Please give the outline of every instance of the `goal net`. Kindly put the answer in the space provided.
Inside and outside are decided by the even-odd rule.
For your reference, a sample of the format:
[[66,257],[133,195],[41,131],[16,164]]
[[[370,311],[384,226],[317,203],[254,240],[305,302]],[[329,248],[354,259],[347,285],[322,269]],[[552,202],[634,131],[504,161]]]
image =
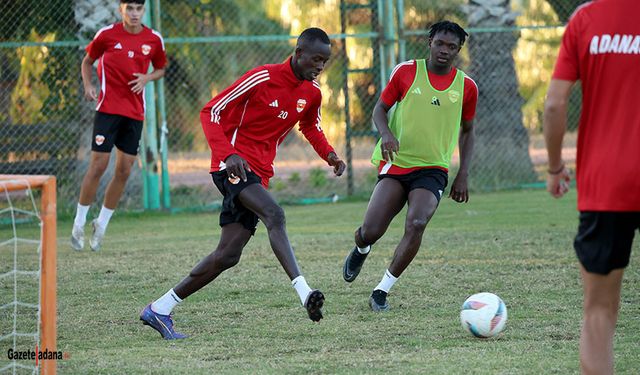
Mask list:
[[16,374],[31,373],[56,374],[56,361],[62,353],[56,351],[56,180],[54,176],[12,175],[0,175],[0,374]]

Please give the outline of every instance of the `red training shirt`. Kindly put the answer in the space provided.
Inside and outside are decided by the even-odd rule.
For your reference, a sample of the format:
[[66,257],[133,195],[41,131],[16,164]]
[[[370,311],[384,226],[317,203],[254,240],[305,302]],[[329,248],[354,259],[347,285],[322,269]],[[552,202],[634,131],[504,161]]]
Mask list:
[[161,69],[165,67],[167,60],[162,36],[156,31],[144,26],[141,32],[137,34],[131,34],[125,30],[122,21],[105,27],[99,30],[92,41],[86,48],[88,55],[95,60],[99,60],[97,70],[101,85],[96,110],[103,113],[119,115],[138,120],[144,120],[145,105],[144,98],[144,91],[138,95],[131,91],[131,86],[127,83],[137,78],[132,74],[137,73],[147,74],[151,62],[155,69]]
[[259,66],[249,71],[219,94],[209,101],[201,111],[201,123],[211,150],[211,172],[223,170],[227,167],[223,161],[230,155],[237,154],[247,161],[252,171],[261,177],[263,186],[268,187],[269,180],[273,175],[273,163],[278,147],[298,121],[300,131],[311,144],[318,155],[326,161],[328,154],[334,150],[328,142],[320,126],[322,97],[319,84],[315,81],[300,80],[293,74],[290,57],[284,63]]
[[[383,103],[390,107],[403,99],[415,80],[416,72],[416,64],[415,60],[411,60],[398,64],[393,70],[388,84],[383,91],[380,98]],[[465,75],[464,80],[464,85],[462,115],[462,120],[469,121],[475,117],[478,94],[478,88],[475,82],[470,77]],[[436,90],[446,90],[453,82],[457,73],[457,69],[453,66],[451,70],[447,75],[438,75],[427,70],[429,81]],[[393,165],[383,173],[385,174],[400,175],[409,173],[419,169],[423,169],[426,167],[403,168]],[[380,173],[386,164],[386,161],[381,161],[378,167]]]
[[564,34],[553,78],[568,81],[580,80],[582,84],[582,111],[579,124],[577,154],[578,210],[583,211],[640,211],[640,105],[640,95],[638,88],[640,81],[640,23],[637,18],[640,13],[640,2],[636,0],[601,0],[584,4],[576,10],[570,19]]

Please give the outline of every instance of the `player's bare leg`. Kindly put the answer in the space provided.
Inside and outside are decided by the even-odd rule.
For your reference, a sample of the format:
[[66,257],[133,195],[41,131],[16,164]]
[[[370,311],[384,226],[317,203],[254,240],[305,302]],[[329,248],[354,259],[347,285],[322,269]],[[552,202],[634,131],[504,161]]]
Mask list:
[[414,258],[420,247],[424,231],[428,223],[434,214],[438,205],[438,201],[434,194],[430,191],[425,189],[414,189],[409,193],[408,204],[408,208],[403,236],[395,251],[389,270],[395,277],[399,277],[404,271]]
[[581,272],[583,283],[584,300],[583,305],[584,312],[583,317],[583,323],[580,340],[580,360],[582,374],[613,374],[614,368],[613,342],[618,314],[622,281],[624,270],[618,269],[611,271],[608,275],[604,275],[587,272],[581,265]]
[[97,251],[101,248],[102,241],[111,217],[122,195],[131,171],[132,166],[136,159],[136,156],[125,153],[116,148],[116,161],[114,174],[105,192],[104,202],[98,217],[92,222],[93,230],[92,236],[90,240],[90,246],[92,250]]
[[375,311],[384,311],[389,308],[386,301],[386,297],[390,289],[414,258],[420,247],[424,231],[428,223],[436,211],[438,204],[438,200],[432,192],[425,189],[419,188],[411,191],[408,197],[408,207],[403,237],[395,250],[392,261],[381,281],[374,289],[369,302],[371,308]]
[[92,151],[91,154],[90,163],[87,171],[83,179],[80,192],[79,201],[80,205],[90,205],[94,201],[100,180],[107,168],[109,163],[110,153]]
[[201,260],[181,282],[158,299],[144,308],[139,316],[145,325],[149,325],[157,331],[166,339],[179,339],[186,338],[186,335],[176,332],[173,327],[173,321],[171,315],[173,308],[184,299],[208,284],[216,278],[225,270],[233,267],[239,262],[242,251],[251,237],[251,231],[247,229],[240,223],[231,223],[222,227],[220,239],[216,248],[213,252]]
[[125,153],[118,149],[116,149],[116,162],[114,174],[105,192],[105,196],[103,205],[111,210],[115,209],[121,197],[131,172],[132,167],[137,157],[136,155],[132,155]]
[[300,271],[286,232],[286,222],[284,210],[277,203],[269,192],[262,186],[258,184],[252,184],[241,191],[238,198],[243,205],[257,215],[264,224],[267,230],[270,244],[278,260],[289,277],[292,280],[300,275]]
[[367,244],[373,244],[383,236],[394,217],[402,210],[407,200],[405,191],[401,184],[397,180],[390,178],[384,178],[376,186],[371,196],[360,232],[362,241]]
[[240,223],[231,223],[222,227],[220,239],[215,250],[199,262],[193,269],[188,276],[181,281],[173,290],[180,299],[186,298],[211,282],[216,278],[224,271],[235,266],[239,262],[243,249],[251,238],[251,232]]
[[299,296],[302,304],[306,309],[311,320],[318,321],[322,318],[322,308],[324,301],[324,295],[318,290],[312,290],[308,285],[305,279],[301,274],[292,248],[286,230],[286,222],[284,210],[277,203],[269,192],[262,186],[258,184],[252,184],[241,191],[238,198],[244,206],[255,213],[265,225],[268,233],[271,247],[284,270],[292,281],[292,284]]
[[345,281],[350,282],[354,281],[358,275],[372,245],[383,236],[394,217],[401,211],[406,201],[406,195],[403,187],[398,181],[391,178],[385,178],[378,183],[375,187],[369,202],[362,226],[355,231],[355,247],[351,250],[346,259],[343,268],[343,277]]
[[78,250],[82,250],[84,246],[84,226],[86,222],[86,217],[92,202],[94,201],[99,184],[101,178],[108,166],[110,153],[92,151],[91,154],[89,167],[83,178],[78,204],[70,241],[73,249]]

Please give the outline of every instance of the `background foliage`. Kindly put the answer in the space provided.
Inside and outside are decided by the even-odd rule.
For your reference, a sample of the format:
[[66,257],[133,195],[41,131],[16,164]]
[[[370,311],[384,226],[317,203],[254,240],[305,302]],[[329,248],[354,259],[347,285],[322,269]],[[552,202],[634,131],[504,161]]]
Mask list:
[[[340,154],[350,160],[349,178],[335,179],[298,133],[294,131],[278,152],[273,192],[281,200],[351,195],[365,196],[371,191],[374,172],[368,161],[375,139],[370,114],[392,67],[402,60],[427,57],[427,26],[446,17],[465,26],[471,35],[456,64],[476,81],[480,89],[477,124],[478,141],[471,181],[474,190],[491,190],[516,187],[538,181],[541,162],[540,137],[542,105],[562,32],[562,25],[581,1],[539,0],[458,0],[446,2],[431,0],[405,0],[400,10],[396,1],[332,0],[187,0],[147,1],[147,7],[160,6],[155,26],[164,34],[169,62],[165,83],[169,159],[167,165],[170,175],[173,209],[212,204],[219,198],[208,180],[208,148],[201,131],[198,114],[203,105],[247,70],[261,64],[282,62],[293,50],[295,38],[305,27],[320,26],[332,35],[333,55],[330,64],[319,78],[323,93],[323,129]],[[108,0],[56,0],[43,4],[37,1],[3,2],[0,6],[0,164],[1,173],[35,173],[58,174],[60,181],[60,208],[73,207],[88,160],[94,104],[83,101],[80,68],[84,48],[97,29],[119,19],[116,2]],[[129,182],[122,207],[140,208],[142,193],[142,174],[138,168]],[[575,130],[579,98],[576,94],[572,108],[570,126]],[[326,171],[327,183],[318,184],[316,168]],[[152,160],[149,168],[157,168],[157,162]]]

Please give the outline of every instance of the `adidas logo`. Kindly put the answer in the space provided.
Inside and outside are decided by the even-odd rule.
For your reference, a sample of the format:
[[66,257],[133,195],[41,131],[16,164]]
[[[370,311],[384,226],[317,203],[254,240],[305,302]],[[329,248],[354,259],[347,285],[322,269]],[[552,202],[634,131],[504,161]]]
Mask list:
[[431,101],[432,106],[433,105],[440,106],[440,102],[438,98],[434,96]]
[[274,107],[278,107],[278,101],[277,99],[275,100],[271,103],[270,102],[269,106]]
[[114,49],[121,49],[123,48],[121,44],[121,43],[118,42],[114,47]]
[[418,87],[411,91],[414,95],[415,94],[421,95],[421,91],[419,87]]

